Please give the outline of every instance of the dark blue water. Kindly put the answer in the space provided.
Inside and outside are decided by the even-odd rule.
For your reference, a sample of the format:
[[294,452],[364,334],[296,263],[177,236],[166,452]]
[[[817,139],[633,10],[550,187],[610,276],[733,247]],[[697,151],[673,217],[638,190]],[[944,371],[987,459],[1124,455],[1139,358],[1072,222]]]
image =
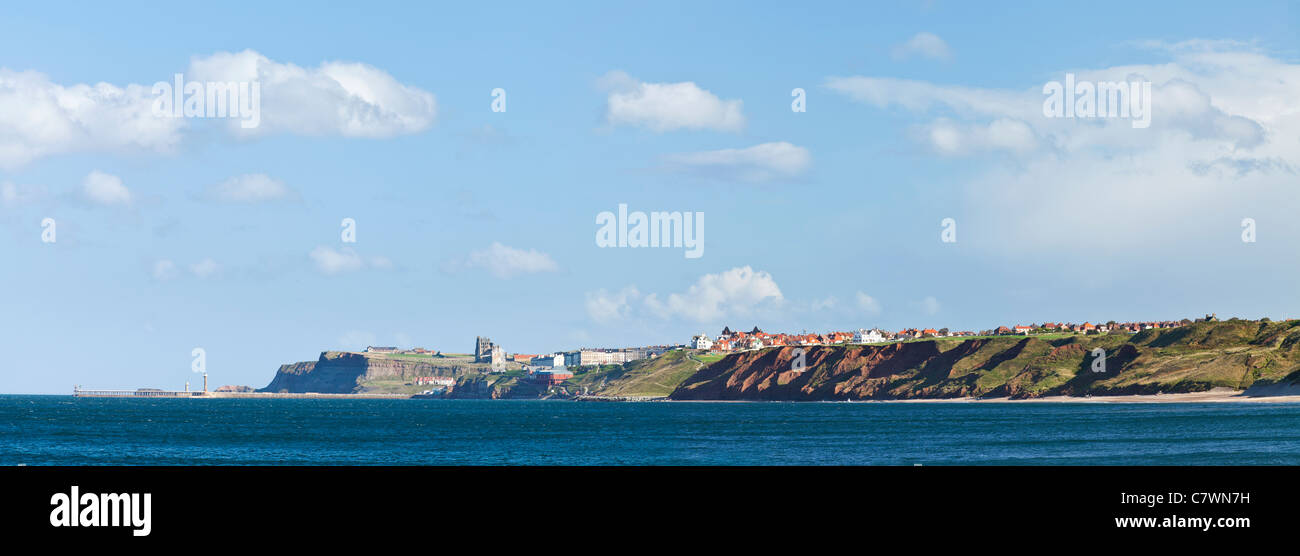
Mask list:
[[559,401],[78,399],[65,396],[0,396],[0,465],[343,464],[529,464],[670,464],[773,465],[777,464],[966,465],[1142,464],[1161,465],[1245,464],[1300,464],[1300,405],[1228,403],[1189,404],[859,403],[580,403]]

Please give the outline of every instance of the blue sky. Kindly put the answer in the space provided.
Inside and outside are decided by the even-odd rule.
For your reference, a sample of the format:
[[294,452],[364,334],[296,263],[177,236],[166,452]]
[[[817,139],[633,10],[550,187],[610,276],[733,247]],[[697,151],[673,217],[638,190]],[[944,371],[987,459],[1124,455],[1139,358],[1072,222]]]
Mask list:
[[[0,42],[0,343],[0,392],[65,393],[73,386],[176,388],[189,379],[192,348],[204,348],[212,383],[264,386],[280,363],[314,359],[323,349],[359,349],[373,343],[466,352],[475,335],[488,335],[511,352],[538,353],[579,347],[678,343],[725,326],[789,331],[921,326],[976,330],[1020,322],[1183,318],[1205,314],[1280,318],[1300,314],[1296,171],[1300,166],[1300,11],[1283,3],[1126,3],[1094,4],[923,2],[892,4],[700,3],[424,6],[371,2],[352,7],[245,4],[114,7],[56,3],[7,7]],[[177,74],[226,80],[252,76],[262,86],[262,127],[245,133],[220,120],[158,120],[148,112],[151,85]],[[1050,120],[1041,115],[1042,87],[1071,71],[1082,79],[1150,81],[1152,126],[1134,130],[1126,120]],[[705,213],[705,255],[689,260],[680,249],[599,248],[595,216],[621,204],[635,210]],[[957,222],[957,242],[940,242],[943,218]],[[357,243],[339,239],[343,218],[356,221]],[[794,88],[806,90],[807,112],[790,110]],[[507,111],[492,112],[490,91],[507,92]],[[43,218],[56,221],[57,241],[41,242]],[[1243,218],[1256,222],[1257,241],[1241,241]]]

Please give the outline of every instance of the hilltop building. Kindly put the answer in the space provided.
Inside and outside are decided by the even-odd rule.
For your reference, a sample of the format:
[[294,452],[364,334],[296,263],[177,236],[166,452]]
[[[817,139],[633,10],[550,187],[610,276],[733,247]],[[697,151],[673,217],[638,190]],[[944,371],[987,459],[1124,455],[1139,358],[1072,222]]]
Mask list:
[[476,345],[474,355],[474,361],[477,363],[489,363],[494,369],[503,367],[505,363],[505,351],[499,346],[486,337],[476,337]]
[[691,347],[694,349],[712,349],[713,345],[713,341],[709,338],[707,334],[700,334],[693,337],[691,343]]
[[854,336],[854,343],[872,343],[883,342],[888,339],[882,331],[878,329],[873,329],[869,330],[860,328]]

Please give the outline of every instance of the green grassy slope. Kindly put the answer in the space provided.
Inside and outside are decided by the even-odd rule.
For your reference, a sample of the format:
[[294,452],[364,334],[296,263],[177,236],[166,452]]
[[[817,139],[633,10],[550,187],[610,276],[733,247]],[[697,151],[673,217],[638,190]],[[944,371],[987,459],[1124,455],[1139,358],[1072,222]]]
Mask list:
[[[1235,389],[1300,380],[1300,320],[1275,322],[1232,319],[1224,322],[1204,322],[1171,329],[1148,330],[1137,334],[1014,336],[969,339],[951,338],[878,346],[822,346],[805,348],[808,367],[802,374],[789,372],[792,348],[775,348],[732,354],[687,379],[672,396],[681,399],[891,399],[984,396],[1038,397],[1051,395],[1134,394],[1206,391],[1220,386]],[[1105,372],[1093,372],[1094,352],[1099,349],[1105,351]]]
[[667,396],[709,360],[717,361],[722,356],[709,356],[700,351],[692,350],[674,350],[654,358],[634,361],[624,365],[612,365],[578,374],[564,383],[572,391],[578,393],[585,391],[592,395],[617,396]]

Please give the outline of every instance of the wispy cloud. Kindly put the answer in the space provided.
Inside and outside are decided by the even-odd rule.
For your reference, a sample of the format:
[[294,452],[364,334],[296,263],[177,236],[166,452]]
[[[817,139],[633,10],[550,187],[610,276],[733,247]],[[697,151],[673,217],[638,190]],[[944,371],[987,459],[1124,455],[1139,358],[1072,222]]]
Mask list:
[[763,183],[792,180],[801,177],[811,165],[811,155],[808,149],[785,142],[772,142],[739,149],[727,149],[673,154],[664,157],[664,168],[670,171],[721,181],[752,183]]
[[498,242],[495,242],[487,248],[471,252],[465,259],[449,263],[445,268],[453,271],[463,268],[482,269],[499,278],[511,278],[519,275],[558,271],[558,265],[548,254],[532,249],[525,250],[506,246]]
[[881,304],[874,298],[863,292],[860,291],[856,293],[856,301],[859,309],[865,313],[865,314],[873,316],[878,315],[882,312]]
[[309,253],[310,258],[320,272],[329,275],[359,271],[367,268],[382,269],[392,268],[391,260],[381,256],[371,257],[363,257],[350,247],[345,247],[338,249],[326,246],[318,246]]
[[921,32],[914,35],[906,41],[893,47],[891,53],[893,58],[897,60],[903,60],[916,57],[946,61],[952,59],[952,53],[947,43],[937,35],[927,32]]
[[281,181],[260,173],[235,176],[209,187],[206,193],[207,197],[223,202],[248,204],[286,199],[297,195]]

